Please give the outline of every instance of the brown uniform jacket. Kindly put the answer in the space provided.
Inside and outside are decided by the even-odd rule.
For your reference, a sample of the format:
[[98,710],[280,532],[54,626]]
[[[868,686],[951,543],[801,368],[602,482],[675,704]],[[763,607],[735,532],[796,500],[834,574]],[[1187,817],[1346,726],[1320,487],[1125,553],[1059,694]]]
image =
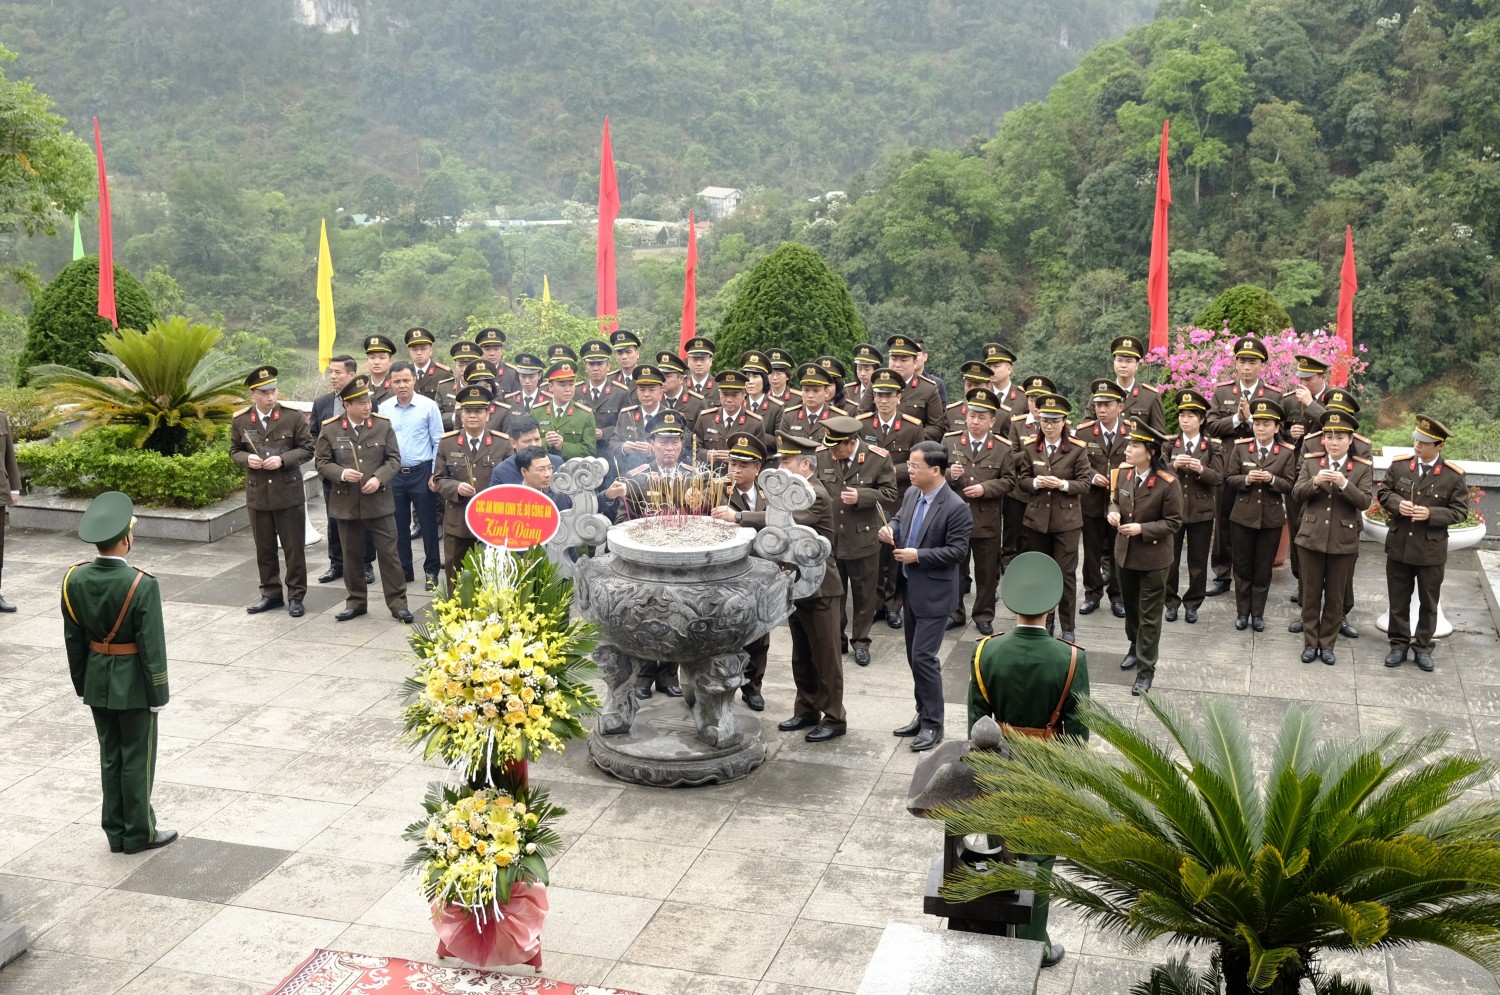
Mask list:
[[[1348,454],[1371,460],[1373,459],[1373,448],[1371,440],[1358,433],[1354,433]],[[1303,437],[1302,448],[1304,452],[1323,452],[1323,432],[1320,430]]]
[[[948,434],[967,432],[966,415],[966,402],[961,400],[947,406],[945,410],[945,423],[948,428],[944,438],[945,444]],[[1003,439],[1009,439],[1011,428],[1011,416],[1009,411],[1003,408],[996,411],[992,432]]]
[[[1203,429],[1207,434],[1223,439],[1252,437],[1253,433],[1250,420],[1246,420],[1236,427],[1233,422],[1243,390],[1238,379],[1217,384],[1210,399],[1210,409],[1206,414]],[[1248,395],[1251,400],[1269,398],[1275,400],[1280,398],[1282,391],[1268,384],[1262,379],[1255,384],[1253,389]]]
[[456,383],[451,369],[433,361],[425,372],[418,372],[416,380],[415,392],[428,397],[438,404],[445,426],[453,427],[455,401]]
[[685,388],[678,397],[664,396],[662,405],[676,410],[682,414],[684,419],[689,426],[693,425],[706,406],[703,397]]
[[811,413],[801,404],[793,408],[783,409],[779,422],[779,430],[787,432],[795,436],[812,439],[821,442],[823,435],[822,422],[831,417],[846,414],[845,410],[835,405],[826,405],[816,414]]
[[886,451],[895,473],[897,494],[893,501],[885,503],[884,509],[888,516],[896,513],[900,506],[902,497],[910,485],[907,466],[912,448],[924,439],[921,425],[913,420],[902,417],[899,413],[893,416],[889,427],[884,426],[876,412],[868,412],[858,416],[861,423],[860,439],[872,446],[877,446]]
[[[902,415],[918,422],[923,426],[923,438],[928,441],[941,441],[948,429],[947,413],[935,382],[925,376],[919,375],[910,381],[901,393],[898,411]],[[861,413],[874,410],[873,393],[863,404]]]
[[764,394],[758,404],[752,399],[747,397],[746,409],[762,419],[764,430],[768,438],[773,438],[778,429],[784,409],[783,405],[771,398],[768,394]]
[[513,448],[509,437],[486,429],[481,433],[477,456],[471,456],[466,432],[459,430],[445,434],[439,441],[433,467],[432,484],[446,503],[442,523],[444,534],[474,539],[466,520],[465,511],[471,496],[464,496],[459,493],[459,486],[467,482],[476,493],[488,487],[494,467],[511,455]]
[[[889,506],[896,498],[897,490],[894,470],[886,450],[858,442],[847,467],[844,461],[832,459],[830,448],[821,450],[817,457],[815,476],[829,495],[835,524],[834,553],[836,559],[861,559],[879,552],[878,532],[884,523],[881,505]],[[840,493],[846,488],[854,488],[858,495],[855,505],[844,504]]]
[[634,441],[650,441],[646,429],[649,421],[669,408],[664,402],[653,416],[646,416],[637,404],[626,406],[621,410],[610,438],[609,449],[616,473],[623,474],[654,461],[652,452],[626,452],[623,448],[624,443]]
[[[943,439],[950,456],[950,467],[963,467],[963,476],[955,478],[950,472],[947,482],[968,504],[973,522],[971,539],[992,539],[1000,537],[1003,497],[1014,493],[1016,485],[1013,449],[1005,437],[990,433],[975,453],[966,431],[951,432]],[[971,485],[980,485],[984,491],[981,497],[971,499],[962,492]]]
[[1224,479],[1224,459],[1229,446],[1201,432],[1195,445],[1190,452],[1181,433],[1169,440],[1162,456],[1170,466],[1174,457],[1184,455],[1197,459],[1203,466],[1202,472],[1174,466],[1172,472],[1177,478],[1184,495],[1183,524],[1192,524],[1216,520],[1218,490]]
[[1115,427],[1112,440],[1107,440],[1105,428],[1096,421],[1090,420],[1079,423],[1072,436],[1085,445],[1091,469],[1091,479],[1095,474],[1104,478],[1104,484],[1091,483],[1083,499],[1083,512],[1086,517],[1102,518],[1107,515],[1111,503],[1109,479],[1111,470],[1124,462],[1128,438],[1126,434],[1128,427],[1123,416]]
[[[1281,528],[1285,523],[1285,509],[1282,496],[1290,492],[1296,475],[1296,448],[1283,441],[1273,441],[1267,458],[1262,462],[1255,439],[1238,439],[1224,457],[1225,486],[1233,490],[1235,498],[1230,517],[1231,522],[1257,529]],[[1256,468],[1271,471],[1272,481],[1249,483],[1247,474]]]
[[1024,418],[1029,409],[1028,399],[1024,392],[1012,382],[1002,394],[991,381],[987,386],[996,393],[1000,401],[1003,413],[1010,419],[1019,418]]
[[383,381],[375,381],[373,375],[370,375],[370,387],[372,406],[372,410],[377,410],[384,401],[396,395],[394,389],[389,382],[389,373]]
[[485,430],[498,434],[504,435],[506,424],[514,413],[514,409],[509,405],[499,401],[489,404],[489,416]]
[[1298,398],[1295,390],[1282,392],[1280,402],[1285,416],[1282,422],[1282,431],[1287,438],[1291,438],[1290,431],[1293,425],[1301,424],[1305,430],[1303,438],[1304,447],[1307,437],[1319,432],[1320,419],[1325,410],[1318,397],[1314,397],[1311,404],[1303,405]]
[[[1376,500],[1393,516],[1384,546],[1387,556],[1403,563],[1420,566],[1446,563],[1448,527],[1463,521],[1469,513],[1469,493],[1463,469],[1439,456],[1431,473],[1421,479],[1418,459],[1414,456],[1393,463],[1378,487]],[[1420,522],[1401,515],[1398,510],[1402,500],[1430,508],[1430,518]]]
[[0,503],[0,507],[9,506],[9,491],[19,491],[21,487],[21,476],[16,456],[14,436],[7,415],[0,411]]
[[[827,491],[817,479],[808,479],[814,494],[814,502],[809,508],[793,513],[793,519],[798,524],[808,526],[834,544],[836,540],[832,505]],[[831,548],[825,564],[825,571],[819,589],[806,600],[821,598],[840,598],[843,592],[843,584],[839,574],[834,553]],[[744,512],[741,516],[741,524],[758,530],[766,526],[766,511],[760,510],[755,512]],[[763,492],[759,497],[760,508],[765,508],[765,496]]]
[[[388,419],[378,414],[371,414],[363,426],[352,423],[346,416],[331,418],[323,423],[314,449],[314,460],[317,471],[332,483],[327,512],[336,520],[365,520],[394,515],[394,502],[389,483],[400,469],[400,456],[395,434]],[[364,494],[361,489],[363,482],[346,482],[341,478],[345,469],[355,469],[380,480],[380,487],[372,494]]]
[[[231,459],[246,471],[246,507],[252,510],[271,511],[295,507],[305,502],[301,465],[313,458],[314,445],[307,417],[303,412],[277,403],[264,420],[253,405],[240,411],[233,417],[230,450]],[[250,469],[249,460],[253,454],[265,458],[281,456],[282,467],[275,470]]]
[[699,458],[707,462],[709,452],[713,450],[729,450],[733,435],[747,433],[768,439],[762,418],[742,408],[736,416],[729,416],[722,407],[705,409],[693,425]]
[[1114,475],[1113,499],[1108,510],[1119,515],[1121,524],[1139,524],[1142,530],[1139,536],[1115,535],[1114,562],[1121,568],[1144,571],[1165,569],[1171,565],[1175,548],[1173,535],[1181,530],[1184,504],[1182,490],[1175,475],[1165,470],[1150,470],[1143,486],[1138,484],[1135,470],[1129,465],[1118,467]]
[[1321,451],[1304,453],[1298,478],[1293,488],[1293,498],[1302,505],[1302,515],[1295,539],[1297,545],[1320,553],[1348,554],[1357,553],[1362,528],[1361,513],[1369,507],[1374,491],[1372,460],[1350,455],[1332,467],[1347,476],[1347,486],[1340,490],[1329,485],[1314,483],[1315,475],[1330,466],[1330,459]]
[[601,449],[606,447],[610,432],[614,426],[622,409],[627,405],[634,403],[633,395],[615,380],[607,379],[596,394],[593,385],[587,382],[580,383],[575,399],[591,408],[594,414],[597,427],[606,433],[600,440]]
[[1165,435],[1166,425],[1164,411],[1159,390],[1156,386],[1138,383],[1134,383],[1127,391],[1122,410],[1122,419],[1140,420]]
[[[1023,521],[1024,526],[1038,532],[1057,533],[1083,528],[1082,502],[1093,476],[1085,446],[1070,436],[1061,439],[1056,450],[1048,457],[1045,437],[1038,435],[1023,439],[1021,450],[1016,456],[1016,478],[1017,496],[1028,502]],[[1066,489],[1034,489],[1033,482],[1038,476],[1056,476],[1067,482]]]

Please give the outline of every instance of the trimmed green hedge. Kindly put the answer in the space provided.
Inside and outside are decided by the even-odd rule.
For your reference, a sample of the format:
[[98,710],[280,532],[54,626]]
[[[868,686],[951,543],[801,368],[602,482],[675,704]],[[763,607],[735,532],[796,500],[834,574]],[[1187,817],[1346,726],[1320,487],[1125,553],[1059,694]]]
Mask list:
[[215,503],[244,488],[244,473],[229,457],[227,441],[209,442],[191,454],[170,456],[132,447],[126,439],[130,431],[106,427],[56,441],[27,444],[18,447],[18,460],[29,472],[32,485],[56,488],[66,497],[89,498],[110,490],[121,490],[142,506],[196,508]]

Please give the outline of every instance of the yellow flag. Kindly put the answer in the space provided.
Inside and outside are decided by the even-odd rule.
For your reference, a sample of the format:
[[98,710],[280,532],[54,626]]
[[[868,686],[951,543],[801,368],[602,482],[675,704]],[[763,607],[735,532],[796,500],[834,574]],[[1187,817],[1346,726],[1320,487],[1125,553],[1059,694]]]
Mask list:
[[321,227],[316,293],[319,306],[319,340],[318,353],[319,371],[326,369],[332,357],[336,334],[335,316],[332,291],[333,270],[326,230],[326,219]]
[[551,301],[550,288],[547,277],[544,273],[544,282],[542,299],[543,303],[550,303]]

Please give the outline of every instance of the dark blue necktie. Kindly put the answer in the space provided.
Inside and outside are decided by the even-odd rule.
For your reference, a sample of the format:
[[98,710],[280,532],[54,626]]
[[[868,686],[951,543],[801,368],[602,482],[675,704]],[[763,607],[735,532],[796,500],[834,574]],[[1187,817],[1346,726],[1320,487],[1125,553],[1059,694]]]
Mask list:
[[[920,533],[920,529],[924,519],[928,499],[925,495],[919,499],[917,508],[914,514],[907,545],[914,548]],[[903,576],[907,576],[907,565],[903,564]]]

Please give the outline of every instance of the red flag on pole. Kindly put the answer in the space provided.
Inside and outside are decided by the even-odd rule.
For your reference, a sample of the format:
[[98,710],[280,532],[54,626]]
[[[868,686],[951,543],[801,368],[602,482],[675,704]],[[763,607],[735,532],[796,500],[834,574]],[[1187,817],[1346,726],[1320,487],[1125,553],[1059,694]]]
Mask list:
[[1164,120],[1159,158],[1157,191],[1148,277],[1148,301],[1150,313],[1149,350],[1166,350],[1168,342],[1168,214],[1171,201],[1170,177],[1168,167],[1168,144],[1169,122]]
[[698,258],[694,212],[690,209],[688,239],[688,249],[685,276],[685,288],[682,312],[680,339],[680,354],[686,356],[686,344],[696,333],[696,271]]
[[[1341,350],[1347,359],[1352,357],[1354,349],[1353,332],[1353,301],[1358,289],[1352,230],[1352,226],[1346,226],[1346,242],[1341,274],[1341,284],[1336,323],[1336,334]],[[1335,386],[1346,386],[1348,378],[1348,361],[1334,369],[1333,382]]]
[[[608,117],[604,119],[598,211],[599,215],[596,266],[597,296],[597,315],[617,315],[616,290],[616,261],[613,236],[615,221],[619,214],[620,202],[613,159]],[[618,329],[618,321],[611,319],[607,330]]]
[[111,218],[105,159],[102,147],[102,141],[98,119],[94,118],[99,196],[99,279],[97,305],[97,315],[108,319],[113,327],[119,328],[116,310],[113,268]]

